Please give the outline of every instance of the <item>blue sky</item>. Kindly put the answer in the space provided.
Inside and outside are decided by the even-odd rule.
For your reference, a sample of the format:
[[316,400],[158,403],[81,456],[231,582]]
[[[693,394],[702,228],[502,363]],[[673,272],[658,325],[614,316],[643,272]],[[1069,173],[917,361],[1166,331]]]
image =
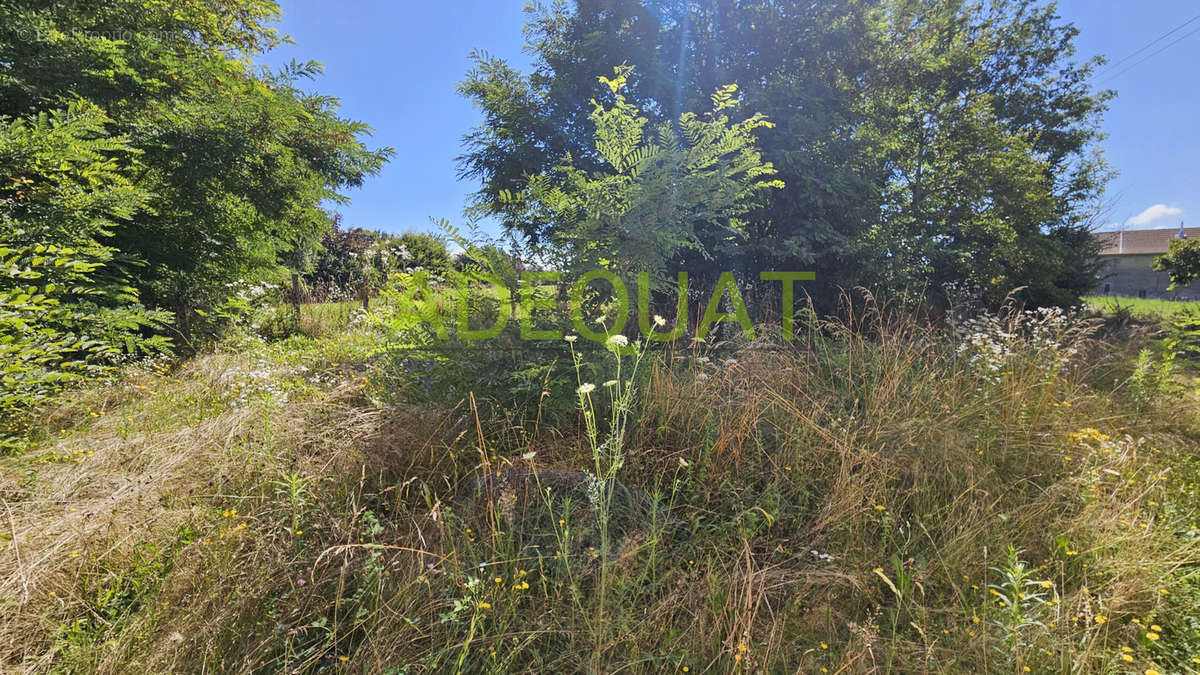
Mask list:
[[[279,48],[264,60],[269,64],[312,59],[325,63],[326,74],[313,88],[342,99],[344,115],[370,123],[375,129],[374,144],[396,147],[396,159],[362,188],[351,192],[352,204],[340,208],[346,224],[393,231],[430,229],[429,217],[446,218],[459,225],[466,196],[477,187],[470,181],[456,181],[454,159],[461,151],[461,136],[480,121],[478,113],[453,88],[469,67],[469,50],[482,49],[525,70],[530,60],[521,50],[524,0],[453,0],[445,3],[369,0],[338,3],[325,0],[280,0],[285,14],[281,26],[297,43]],[[1097,86],[1119,90],[1104,123],[1106,157],[1121,174],[1109,185],[1106,227],[1177,227],[1180,221],[1200,225],[1200,42],[1200,17],[1138,54],[1150,42],[1200,15],[1200,4],[1193,0],[1145,0],[1136,3],[1107,0],[1060,0],[1059,13],[1082,30],[1077,42],[1080,60],[1096,54],[1107,54],[1111,63],[1127,59],[1094,79]]]

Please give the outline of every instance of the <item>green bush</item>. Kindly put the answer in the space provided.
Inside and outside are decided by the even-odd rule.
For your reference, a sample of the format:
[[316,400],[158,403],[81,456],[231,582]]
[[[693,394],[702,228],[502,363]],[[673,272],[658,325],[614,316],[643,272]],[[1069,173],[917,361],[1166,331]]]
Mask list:
[[0,444],[18,444],[19,418],[69,385],[104,376],[120,357],[153,354],[170,350],[172,341],[154,331],[172,318],[169,312],[148,310],[139,305],[137,291],[130,285],[128,270],[133,264],[104,243],[116,221],[130,216],[142,206],[146,195],[119,171],[119,160],[132,154],[124,139],[105,135],[106,118],[98,109],[83,102],[31,120],[0,120],[0,172],[11,178],[0,189],[0,364],[0,419],[7,425]]

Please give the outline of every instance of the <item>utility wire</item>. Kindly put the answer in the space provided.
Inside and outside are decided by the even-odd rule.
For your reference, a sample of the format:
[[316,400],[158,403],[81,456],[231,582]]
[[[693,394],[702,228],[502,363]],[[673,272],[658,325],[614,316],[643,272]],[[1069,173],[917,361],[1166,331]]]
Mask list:
[[1200,19],[1200,13],[1179,25],[1147,43],[1137,50],[1118,61],[1108,64],[1095,75],[1102,75],[1106,72],[1114,69],[1145,51],[1164,39],[1199,19]]
[[[1172,29],[1152,40],[1134,52],[1115,62],[1108,64],[1102,69],[1093,75],[1093,77],[1100,77],[1110,72],[1126,62],[1144,52],[1170,36],[1194,22],[1200,19],[1200,14],[1194,16]],[[1193,31],[1166,46],[1168,47],[1196,32],[1197,31]],[[1159,50],[1145,58],[1150,58],[1162,50]],[[1132,65],[1131,68],[1144,61],[1144,59]]]
[[1116,78],[1135,68],[1139,65],[1147,61],[1178,43],[1197,33],[1200,33],[1200,28],[1196,28],[1148,55],[1125,68],[1113,74],[1104,77],[1105,80]]

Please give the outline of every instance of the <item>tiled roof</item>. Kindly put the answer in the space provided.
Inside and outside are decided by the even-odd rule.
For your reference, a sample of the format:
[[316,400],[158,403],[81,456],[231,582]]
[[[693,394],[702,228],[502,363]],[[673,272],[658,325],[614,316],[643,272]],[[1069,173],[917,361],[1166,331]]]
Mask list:
[[[1170,241],[1178,237],[1179,228],[1170,228],[1139,230],[1127,230],[1123,232],[1097,232],[1093,235],[1100,241],[1102,246],[1101,255],[1140,254],[1161,254],[1167,252]],[[1200,227],[1185,227],[1184,232],[1190,239],[1200,239]]]

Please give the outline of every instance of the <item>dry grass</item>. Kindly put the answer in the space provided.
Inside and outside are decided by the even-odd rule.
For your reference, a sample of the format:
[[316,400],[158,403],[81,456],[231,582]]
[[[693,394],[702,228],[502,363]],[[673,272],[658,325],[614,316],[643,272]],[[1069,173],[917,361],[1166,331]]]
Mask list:
[[[84,393],[47,419],[45,437],[28,456],[6,459],[2,485],[5,545],[0,554],[0,658],[8,671],[319,670],[429,672],[727,671],[784,672],[1084,672],[1186,668],[1200,643],[1197,545],[1196,401],[1170,401],[1170,415],[1141,413],[1112,394],[1113,351],[1079,325],[1061,341],[1083,351],[1071,364],[1050,369],[1033,347],[1016,353],[995,378],[981,373],[944,333],[895,311],[873,308],[815,327],[787,350],[752,344],[727,352],[663,353],[648,371],[621,481],[657,496],[690,526],[682,541],[650,529],[606,563],[570,547],[535,555],[515,539],[505,518],[461,518],[456,490],[465,480],[508,467],[576,471],[591,465],[574,424],[552,429],[473,418],[470,408],[378,408],[363,394],[363,367],[348,359],[343,335],[230,351],[195,359],[174,373],[132,372],[120,384]],[[1021,608],[1040,624],[1017,625],[988,589],[1007,574],[1005,548],[1016,547],[1042,597]],[[579,529],[567,511],[553,512],[564,538]],[[597,612],[599,570],[607,574],[606,606]]]

